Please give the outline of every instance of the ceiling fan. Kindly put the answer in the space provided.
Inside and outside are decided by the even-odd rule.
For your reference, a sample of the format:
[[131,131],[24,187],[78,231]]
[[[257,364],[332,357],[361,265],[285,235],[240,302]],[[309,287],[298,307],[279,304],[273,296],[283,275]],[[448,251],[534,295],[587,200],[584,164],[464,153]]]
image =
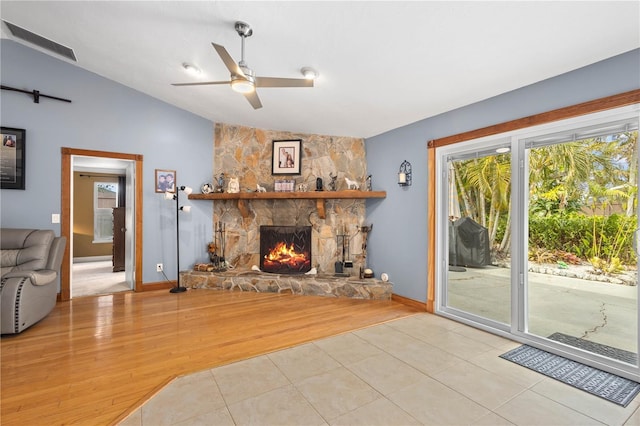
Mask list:
[[171,85],[176,86],[187,86],[210,85],[230,84],[233,90],[242,94],[247,99],[254,109],[258,109],[262,107],[261,102],[256,92],[256,88],[261,87],[313,87],[313,79],[307,79],[280,78],[272,77],[263,77],[255,76],[254,70],[250,69],[244,59],[244,47],[245,39],[254,33],[250,25],[238,20],[235,24],[235,29],[242,41],[241,50],[241,59],[239,63],[235,62],[227,51],[223,46],[213,43],[212,45],[230,72],[231,76],[229,81],[218,81],[187,83],[176,83]]

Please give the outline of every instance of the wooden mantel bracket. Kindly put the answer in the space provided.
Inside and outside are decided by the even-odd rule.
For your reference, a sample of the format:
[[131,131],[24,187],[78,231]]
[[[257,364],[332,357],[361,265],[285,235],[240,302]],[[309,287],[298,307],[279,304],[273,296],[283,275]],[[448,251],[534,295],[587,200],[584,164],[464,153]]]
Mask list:
[[44,94],[40,93],[40,91],[36,90],[32,90],[32,91],[15,88],[3,85],[1,84],[0,89],[5,90],[14,91],[27,94],[34,97],[33,98],[34,103],[39,103],[40,97],[71,103],[71,100]]
[[316,207],[319,219],[324,219],[326,218],[325,205],[325,199],[316,199]]
[[247,205],[246,200],[242,199],[238,199],[237,201],[237,205],[242,217],[246,218],[249,216],[250,212],[249,208]]

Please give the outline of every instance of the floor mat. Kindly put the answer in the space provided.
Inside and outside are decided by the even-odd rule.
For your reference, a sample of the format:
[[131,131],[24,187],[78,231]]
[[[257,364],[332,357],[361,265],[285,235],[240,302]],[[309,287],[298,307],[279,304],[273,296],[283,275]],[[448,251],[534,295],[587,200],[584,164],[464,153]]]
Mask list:
[[610,358],[619,360],[636,366],[636,364],[638,357],[635,353],[605,345],[557,332],[549,336],[548,338],[577,348],[586,350],[590,352],[609,357]]
[[640,391],[640,383],[609,373],[527,345],[523,345],[500,356],[500,357],[560,381],[564,383],[625,407],[631,402]]

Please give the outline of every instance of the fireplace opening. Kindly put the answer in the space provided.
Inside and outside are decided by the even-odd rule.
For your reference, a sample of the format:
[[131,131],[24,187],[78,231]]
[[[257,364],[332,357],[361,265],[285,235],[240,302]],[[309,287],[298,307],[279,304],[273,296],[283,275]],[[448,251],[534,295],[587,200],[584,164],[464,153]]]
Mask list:
[[305,273],[311,270],[311,226],[260,226],[260,269],[264,272],[283,274],[300,274]]

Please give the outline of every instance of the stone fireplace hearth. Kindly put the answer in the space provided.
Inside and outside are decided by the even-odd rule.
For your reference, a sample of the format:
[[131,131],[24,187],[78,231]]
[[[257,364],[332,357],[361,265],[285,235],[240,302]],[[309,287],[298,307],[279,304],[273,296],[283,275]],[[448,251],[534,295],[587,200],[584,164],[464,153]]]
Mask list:
[[190,288],[200,288],[218,290],[259,292],[334,297],[345,297],[357,299],[380,300],[391,300],[392,290],[392,283],[373,279],[360,279],[356,277],[337,277],[330,275],[288,275],[272,274],[255,271],[241,271],[233,270],[224,272],[207,272],[189,271],[181,273],[181,285]]

